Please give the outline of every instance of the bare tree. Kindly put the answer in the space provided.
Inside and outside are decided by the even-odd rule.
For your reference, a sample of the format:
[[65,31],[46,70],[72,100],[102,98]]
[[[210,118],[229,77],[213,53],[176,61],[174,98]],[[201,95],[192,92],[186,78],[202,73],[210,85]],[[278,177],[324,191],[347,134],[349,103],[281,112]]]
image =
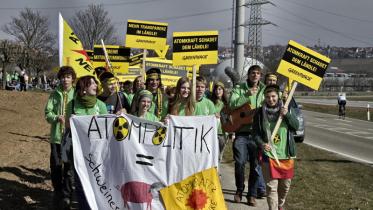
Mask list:
[[93,48],[94,44],[99,44],[101,39],[105,40],[105,44],[116,44],[117,40],[115,33],[115,29],[113,24],[108,16],[108,12],[104,10],[102,5],[97,5],[91,4],[87,9],[83,11],[81,10],[76,13],[74,17],[70,20],[71,26],[76,35],[78,36],[82,43],[84,48],[89,50]]
[[[53,46],[55,42],[55,36],[49,30],[49,23],[47,17],[41,15],[39,11],[35,11],[26,7],[25,9],[20,12],[18,17],[12,17],[12,20],[8,23],[2,26],[2,30],[6,33],[14,37],[15,41],[19,44],[19,49],[14,55],[14,61],[16,65],[23,69],[26,68],[29,73],[36,71],[35,60],[41,58],[36,56],[37,53],[50,54],[54,52]],[[49,62],[49,60],[45,60],[44,62]],[[44,72],[47,69],[43,69]],[[3,52],[4,55],[4,49]]]
[[12,17],[11,23],[5,24],[1,29],[6,33],[15,37],[16,41],[20,42],[27,49],[39,50],[41,51],[50,50],[53,45],[55,41],[55,38],[51,32],[50,34],[48,26],[49,24],[47,17],[42,16],[38,11],[34,11],[30,8],[26,8],[19,13],[19,17]]

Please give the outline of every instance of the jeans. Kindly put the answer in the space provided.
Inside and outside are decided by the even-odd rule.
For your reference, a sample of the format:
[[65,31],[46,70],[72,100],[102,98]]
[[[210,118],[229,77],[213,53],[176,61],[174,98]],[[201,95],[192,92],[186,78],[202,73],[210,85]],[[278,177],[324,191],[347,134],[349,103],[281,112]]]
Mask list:
[[233,152],[235,163],[235,178],[237,193],[240,193],[241,195],[245,188],[244,182],[245,176],[245,165],[248,160],[250,164],[250,171],[248,185],[248,197],[252,196],[253,197],[257,197],[258,180],[262,169],[258,165],[258,150],[253,138],[250,134],[249,136],[236,136],[233,146]]

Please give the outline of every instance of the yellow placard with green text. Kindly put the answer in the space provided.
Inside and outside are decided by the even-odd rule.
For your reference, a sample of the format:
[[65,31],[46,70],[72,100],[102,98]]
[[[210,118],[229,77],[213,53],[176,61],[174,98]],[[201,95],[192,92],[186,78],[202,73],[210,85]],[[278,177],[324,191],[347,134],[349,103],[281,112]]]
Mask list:
[[141,75],[140,67],[138,66],[130,66],[127,73],[115,73],[114,75],[118,78],[119,82],[124,82],[128,80],[133,82],[136,77]]
[[167,32],[168,24],[166,23],[146,21],[134,20],[128,20],[127,26],[126,41],[126,46],[133,48],[149,49],[156,50],[163,50],[166,44],[167,38]]
[[180,66],[189,66],[207,64],[217,64],[218,60],[218,31],[200,31],[196,32],[173,32],[173,65]]
[[[105,45],[106,50],[112,67],[112,71],[115,73],[124,73],[128,72],[129,62],[130,50],[131,49],[123,46],[111,45]],[[101,66],[105,67],[106,65],[105,57],[104,52],[102,45],[94,45],[93,61],[96,68]]]
[[329,64],[331,61],[331,59],[321,54],[299,44],[294,41],[290,40],[286,49],[286,50],[277,70],[277,72],[289,78],[290,79],[298,82],[315,90],[319,89],[321,82]]

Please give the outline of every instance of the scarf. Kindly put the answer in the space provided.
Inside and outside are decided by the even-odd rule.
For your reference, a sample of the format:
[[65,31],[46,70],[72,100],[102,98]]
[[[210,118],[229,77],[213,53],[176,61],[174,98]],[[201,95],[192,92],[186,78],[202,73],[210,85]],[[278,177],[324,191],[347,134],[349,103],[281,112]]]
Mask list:
[[85,107],[87,108],[91,108],[94,107],[97,101],[97,97],[95,96],[89,95],[85,95],[81,97],[78,97],[79,102]]
[[270,128],[270,123],[272,122],[276,122],[278,119],[280,115],[280,110],[282,106],[282,102],[283,101],[279,100],[275,107],[268,107],[266,103],[265,102],[262,108],[263,119],[262,124],[263,122],[262,126],[265,132],[265,138],[266,142],[269,142],[270,138],[271,138],[272,132]]

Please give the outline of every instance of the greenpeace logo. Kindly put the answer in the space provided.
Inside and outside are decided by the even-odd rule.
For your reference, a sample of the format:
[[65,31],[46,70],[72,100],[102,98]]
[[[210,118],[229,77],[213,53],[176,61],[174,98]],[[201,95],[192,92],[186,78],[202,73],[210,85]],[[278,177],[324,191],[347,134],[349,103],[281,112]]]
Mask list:
[[155,44],[157,42],[150,40],[145,40],[137,39],[136,42],[141,43]]
[[309,81],[312,79],[312,78],[306,75],[291,68],[290,69],[289,67],[288,72],[296,75]]
[[183,56],[182,59],[185,60],[200,60],[207,59],[208,55],[195,55],[193,56]]

